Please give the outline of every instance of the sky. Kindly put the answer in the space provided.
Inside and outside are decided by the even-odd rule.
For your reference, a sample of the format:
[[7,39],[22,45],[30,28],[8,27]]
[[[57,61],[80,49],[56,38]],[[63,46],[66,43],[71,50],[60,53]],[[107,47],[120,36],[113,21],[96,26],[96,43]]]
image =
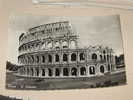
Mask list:
[[100,16],[60,16],[42,16],[24,15],[11,15],[10,18],[8,32],[8,36],[7,55],[7,60],[12,62],[13,63],[17,64],[18,50],[19,44],[18,39],[21,33],[26,33],[28,29],[33,27],[45,24],[50,23],[61,21],[69,21],[75,34],[77,34],[79,37],[79,46],[82,47],[87,47],[91,45],[93,46],[98,45],[107,46],[113,48],[116,54],[118,55],[123,53],[122,36],[121,32],[120,19],[119,15]]

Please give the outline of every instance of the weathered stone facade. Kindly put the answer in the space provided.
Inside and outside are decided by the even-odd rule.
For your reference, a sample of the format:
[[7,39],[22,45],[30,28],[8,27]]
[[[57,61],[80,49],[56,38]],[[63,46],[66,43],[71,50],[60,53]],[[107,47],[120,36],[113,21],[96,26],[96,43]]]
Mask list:
[[90,77],[100,75],[104,75],[111,72],[115,70],[115,62],[114,53],[112,49],[108,47],[98,46],[93,46],[95,47],[90,46],[87,48],[80,48],[78,44],[78,36],[73,33],[70,23],[67,21],[63,21],[65,22],[59,22],[47,24],[39,26],[29,29],[27,33],[22,33],[19,39],[19,44],[20,44],[19,48],[19,52],[18,61],[21,67],[18,72],[18,76],[28,77],[41,78],[60,78],[60,77],[64,78],[75,77],[75,78],[80,77]]

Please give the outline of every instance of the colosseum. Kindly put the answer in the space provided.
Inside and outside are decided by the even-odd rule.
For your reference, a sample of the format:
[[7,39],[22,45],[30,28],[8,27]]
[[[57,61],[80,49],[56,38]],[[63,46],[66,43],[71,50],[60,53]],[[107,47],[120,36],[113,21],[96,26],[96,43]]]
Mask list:
[[74,77],[72,78],[85,77],[91,77],[109,74],[112,72],[116,70],[115,59],[115,54],[112,48],[107,47],[103,46],[96,46],[80,47],[79,42],[80,37],[73,32],[71,24],[67,21],[62,21],[60,22],[50,23],[34,27],[29,29],[26,33],[22,33],[19,38],[19,46],[18,50],[19,50],[18,62],[21,67],[19,69],[17,75],[20,77],[41,78],[67,78]]

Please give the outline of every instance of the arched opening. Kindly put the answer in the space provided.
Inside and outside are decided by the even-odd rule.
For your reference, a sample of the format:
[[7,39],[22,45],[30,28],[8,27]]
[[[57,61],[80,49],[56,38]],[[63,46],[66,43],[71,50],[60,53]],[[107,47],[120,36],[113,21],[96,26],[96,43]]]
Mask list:
[[59,62],[60,58],[59,60],[59,55],[57,53],[55,56],[55,62]]
[[94,66],[90,66],[89,69],[89,73],[91,74],[95,74],[95,67]]
[[65,41],[63,41],[62,46],[64,48],[68,48],[68,43]]
[[97,56],[94,52],[92,55],[92,59],[95,60],[97,60]]
[[67,54],[63,54],[63,60],[64,62],[68,61],[68,59]]
[[84,53],[80,53],[79,57],[80,55],[80,61],[85,60],[85,54]]
[[104,73],[105,70],[103,65],[101,66],[100,67],[100,72],[103,73]]
[[59,76],[60,75],[60,71],[59,68],[56,68],[55,72],[55,76]]
[[63,71],[63,76],[68,76],[69,74],[68,68],[64,68]]
[[77,69],[76,68],[72,68],[71,70],[71,74],[72,76],[76,76],[77,74]]
[[52,63],[52,56],[50,55],[48,55],[48,62],[51,63]]
[[45,63],[45,56],[42,56],[42,62]]
[[73,53],[71,55],[71,61],[76,61],[76,55],[77,54]]
[[52,71],[53,70],[49,68],[48,71],[48,76],[52,76],[53,75]]
[[86,68],[85,67],[81,67],[80,70],[80,75],[86,75]]

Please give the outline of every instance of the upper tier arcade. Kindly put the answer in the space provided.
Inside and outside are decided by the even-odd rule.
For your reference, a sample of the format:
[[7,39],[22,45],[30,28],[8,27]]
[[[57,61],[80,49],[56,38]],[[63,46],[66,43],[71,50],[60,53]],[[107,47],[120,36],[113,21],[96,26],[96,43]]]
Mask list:
[[59,22],[47,24],[42,25],[35,27],[29,29],[27,33],[22,33],[19,38],[19,51],[20,55],[28,52],[32,53],[31,52],[48,50],[59,49],[64,49],[69,48],[74,49],[78,47],[77,39],[78,39],[77,35],[75,35],[69,22],[67,21],[62,21],[64,22]]
[[38,39],[47,38],[52,37],[50,38],[55,37],[60,37],[66,35],[68,36],[73,34],[70,23],[67,21],[62,21],[64,22],[59,22],[46,24],[35,27],[29,29],[27,33],[22,33],[19,38],[19,41],[20,45],[24,43],[26,43],[30,41],[33,41]]

